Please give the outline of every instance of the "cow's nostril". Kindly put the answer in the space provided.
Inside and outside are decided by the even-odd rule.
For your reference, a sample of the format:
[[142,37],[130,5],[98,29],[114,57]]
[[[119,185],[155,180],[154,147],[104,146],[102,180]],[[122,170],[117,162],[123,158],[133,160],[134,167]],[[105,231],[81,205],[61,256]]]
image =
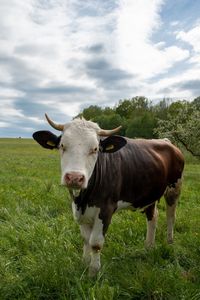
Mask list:
[[73,176],[71,174],[67,173],[66,175],[65,173],[64,179],[67,184],[70,184],[72,182]]
[[80,188],[84,182],[85,178],[86,177],[82,174],[76,172],[72,172],[70,173],[66,173],[64,177],[64,180],[67,185],[71,187],[76,187]]
[[80,175],[78,179],[77,177],[78,181],[77,179],[78,183],[80,183],[80,184],[84,182],[84,175]]

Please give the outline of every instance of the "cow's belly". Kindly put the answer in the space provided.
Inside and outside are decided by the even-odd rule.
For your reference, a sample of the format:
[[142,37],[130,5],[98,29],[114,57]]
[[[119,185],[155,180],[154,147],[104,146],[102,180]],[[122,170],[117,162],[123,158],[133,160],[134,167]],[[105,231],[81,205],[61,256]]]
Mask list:
[[116,212],[117,212],[123,209],[128,209],[134,211],[139,211],[143,212],[146,208],[152,205],[155,201],[143,206],[142,204],[141,207],[135,207],[134,208],[133,203],[124,201],[122,200],[121,200],[117,202],[117,207]]
[[132,204],[132,203],[120,200],[120,201],[117,202],[117,207],[116,212],[117,212],[123,209],[128,209],[135,210]]
[[76,222],[81,225],[82,224],[93,224],[96,217],[99,214],[100,210],[99,208],[94,206],[90,207],[87,206],[83,214],[80,207],[80,209],[78,209],[76,204],[73,202],[72,201],[72,206],[73,216]]

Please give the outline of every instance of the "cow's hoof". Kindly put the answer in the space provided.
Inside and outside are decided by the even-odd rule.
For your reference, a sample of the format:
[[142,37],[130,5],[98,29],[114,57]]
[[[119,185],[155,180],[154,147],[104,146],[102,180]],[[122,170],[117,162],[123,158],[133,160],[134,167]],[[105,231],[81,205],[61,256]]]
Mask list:
[[173,239],[169,238],[167,241],[168,244],[173,244]]
[[146,249],[150,249],[154,247],[154,242],[145,241],[145,247]]
[[88,274],[90,278],[92,278],[96,277],[100,268],[93,267],[89,267],[89,273]]

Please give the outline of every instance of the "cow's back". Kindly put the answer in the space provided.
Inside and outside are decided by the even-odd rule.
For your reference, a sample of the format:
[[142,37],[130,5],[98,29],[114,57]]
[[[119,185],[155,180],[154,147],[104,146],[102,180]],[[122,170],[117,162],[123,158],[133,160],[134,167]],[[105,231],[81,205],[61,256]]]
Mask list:
[[184,165],[184,161],[183,156],[179,149],[170,143],[162,140],[148,140],[138,139],[134,140],[128,139],[127,146],[123,148],[123,162],[122,167],[123,181],[121,193],[121,198],[122,200],[134,203],[134,207],[143,207],[148,204],[157,200],[162,196],[165,190],[168,185],[176,183],[179,178],[181,178]]

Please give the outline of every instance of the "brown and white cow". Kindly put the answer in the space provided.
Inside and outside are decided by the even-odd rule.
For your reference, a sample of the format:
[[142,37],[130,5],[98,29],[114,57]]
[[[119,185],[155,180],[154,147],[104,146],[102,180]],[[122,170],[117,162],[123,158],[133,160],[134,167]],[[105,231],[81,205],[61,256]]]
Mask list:
[[173,230],[175,219],[175,212],[178,198],[180,194],[182,172],[184,167],[184,159],[181,151],[167,140],[157,140],[133,139],[125,138],[120,136],[112,135],[118,131],[120,127],[110,131],[102,130],[96,123],[82,119],[75,119],[69,123],[63,125],[59,125],[50,120],[46,114],[47,120],[51,126],[58,130],[62,131],[62,135],[58,137],[49,131],[38,131],[33,134],[33,138],[41,145],[46,148],[51,149],[57,148],[60,152],[62,176],[61,177],[62,184],[68,187],[73,198],[72,207],[74,217],[80,226],[80,230],[84,240],[83,258],[89,265],[89,275],[94,276],[100,268],[100,252],[103,246],[105,234],[111,221],[113,213],[124,208],[135,210],[139,209],[145,212],[147,219],[146,247],[154,245],[157,216],[156,204],[163,194],[166,200],[167,220],[167,239],[169,243],[173,242]]

